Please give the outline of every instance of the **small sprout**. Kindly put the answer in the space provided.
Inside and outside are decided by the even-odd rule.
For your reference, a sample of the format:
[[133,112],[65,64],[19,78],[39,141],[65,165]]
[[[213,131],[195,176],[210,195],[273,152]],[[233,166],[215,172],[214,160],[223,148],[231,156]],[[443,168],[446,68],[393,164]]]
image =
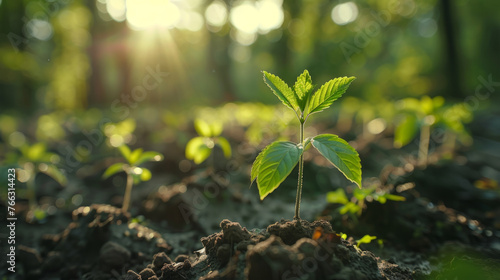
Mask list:
[[138,167],[143,163],[149,161],[160,161],[163,159],[163,155],[157,152],[151,151],[143,152],[143,149],[139,148],[133,151],[131,151],[129,147],[125,145],[118,146],[120,152],[127,162],[128,163],[116,163],[108,167],[103,174],[103,178],[106,179],[115,174],[124,171],[127,175],[127,182],[122,209],[125,213],[128,211],[133,184],[137,184],[143,181],[148,181],[151,179],[152,175],[150,170],[143,167]]
[[47,145],[43,142],[39,142],[32,145],[29,145],[25,143],[19,146],[20,155],[11,156],[17,166],[16,171],[19,182],[25,182],[27,187],[27,194],[29,203],[30,211],[27,216],[27,220],[37,219],[41,217],[40,211],[44,212],[38,208],[36,199],[35,182],[35,177],[38,172],[46,174],[62,186],[67,185],[67,179],[64,173],[57,165],[61,159],[57,154],[47,151]]
[[378,238],[376,236],[364,235],[361,239],[357,240],[356,240],[358,248],[361,244],[367,244],[372,243],[370,242],[374,240]]
[[231,147],[228,140],[220,135],[222,133],[223,127],[222,122],[215,122],[209,123],[201,119],[196,119],[194,122],[195,129],[200,136],[193,138],[187,143],[185,153],[187,159],[192,160],[197,164],[200,164],[206,160],[211,154],[216,144],[221,148],[225,157],[229,159],[232,153]]
[[343,77],[330,80],[313,93],[314,87],[309,73],[306,69],[299,77],[292,88],[277,76],[264,71],[264,81],[275,95],[283,104],[294,112],[300,123],[299,132],[299,144],[287,141],[275,141],[262,150],[252,165],[251,176],[252,184],[256,179],[261,201],[279,186],[291,172],[298,163],[299,165],[299,174],[294,219],[300,220],[300,204],[303,182],[303,151],[311,145],[315,148],[350,181],[361,187],[361,167],[359,155],[346,141],[333,134],[323,134],[304,140],[304,126],[309,116],[327,109],[336,100],[341,97],[355,78],[351,77]]

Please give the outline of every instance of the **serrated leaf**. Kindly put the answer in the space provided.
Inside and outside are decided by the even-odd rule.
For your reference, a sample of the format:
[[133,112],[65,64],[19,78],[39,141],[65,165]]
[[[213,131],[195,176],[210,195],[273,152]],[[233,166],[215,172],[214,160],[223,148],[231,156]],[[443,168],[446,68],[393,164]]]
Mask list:
[[273,92],[284,105],[293,110],[297,112],[299,108],[297,97],[290,87],[282,80],[278,77],[270,73],[263,71],[264,75],[264,81]]
[[265,152],[270,146],[268,146],[262,150],[258,155],[252,165],[251,172],[251,184],[253,184],[253,183],[257,177],[261,162],[261,161],[264,156]]
[[355,149],[350,146],[346,141],[333,134],[323,134],[314,137],[312,140],[312,145],[331,163],[350,181],[356,183],[361,189],[361,165],[359,156]]
[[306,116],[315,113],[320,112],[327,108],[336,100],[341,97],[355,78],[356,77],[342,77],[340,78],[336,78],[326,83],[317,91],[310,97],[309,105],[306,111]]
[[118,147],[120,152],[124,158],[128,161],[130,157],[131,153],[131,152],[130,148],[126,145],[122,145]]
[[257,184],[259,191],[261,201],[262,200],[279,186],[291,172],[298,162],[303,151],[303,148],[291,142],[285,141],[280,141],[270,144],[265,150],[260,162],[259,170],[257,176]]
[[124,171],[124,168],[123,168],[125,164],[123,163],[116,163],[107,168],[102,177],[104,178],[102,179],[106,179],[115,174],[119,172]]
[[141,181],[149,181],[151,179],[152,175],[150,170],[145,168],[141,168],[142,170],[142,174],[141,172],[140,177]]
[[136,163],[142,154],[143,153],[143,149],[142,148],[138,148],[131,153],[129,158],[128,159],[130,165],[136,165]]
[[217,137],[216,139],[217,143],[221,148],[223,152],[225,157],[229,159],[231,156],[232,152],[230,144],[226,138],[222,137]]
[[418,121],[416,116],[412,115],[407,115],[396,127],[394,134],[394,145],[396,148],[400,148],[408,144],[412,140],[413,140],[416,135],[418,131]]
[[296,83],[294,85],[294,90],[297,96],[299,105],[301,111],[304,111],[308,99],[314,87],[312,83],[312,80],[307,70],[305,70],[297,79]]
[[65,175],[61,172],[61,170],[54,165],[50,164],[47,164],[47,169],[43,171],[42,172],[46,174],[52,178],[60,184],[60,185],[65,186],[67,183],[67,179]]
[[147,161],[158,161],[163,160],[163,155],[160,153],[152,151],[149,151],[142,153],[135,163],[133,164],[137,166]]
[[195,129],[200,136],[210,137],[214,136],[212,134],[212,130],[209,124],[205,121],[201,119],[195,119],[194,124]]

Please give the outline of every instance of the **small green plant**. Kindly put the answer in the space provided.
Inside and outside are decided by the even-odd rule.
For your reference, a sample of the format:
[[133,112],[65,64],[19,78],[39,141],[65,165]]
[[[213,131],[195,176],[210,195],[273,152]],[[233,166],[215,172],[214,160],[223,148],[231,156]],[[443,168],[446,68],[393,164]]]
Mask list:
[[138,167],[143,163],[149,161],[159,161],[163,159],[163,155],[157,152],[149,151],[144,152],[142,148],[138,148],[133,151],[126,145],[122,145],[117,148],[128,163],[116,163],[107,168],[102,177],[105,179],[119,172],[125,172],[127,175],[127,180],[125,193],[122,208],[122,212],[127,212],[129,207],[132,188],[133,184],[137,184],[142,181],[147,181],[151,179],[151,171],[143,167]]
[[311,144],[343,174],[350,181],[361,187],[361,167],[359,155],[346,141],[333,134],[323,134],[310,138],[304,139],[304,126],[310,115],[320,112],[327,108],[344,93],[355,78],[351,77],[336,78],[329,81],[313,94],[314,87],[309,73],[306,69],[297,79],[292,90],[287,84],[278,77],[264,71],[264,81],[283,104],[294,112],[300,124],[299,129],[299,144],[288,141],[275,141],[262,150],[253,163],[251,173],[252,184],[256,179],[261,201],[276,189],[292,171],[297,164],[299,165],[298,183],[294,219],[300,220],[300,205],[303,182],[303,152]]
[[418,156],[418,165],[425,167],[428,163],[429,146],[432,129],[436,126],[440,126],[444,129],[446,142],[445,143],[447,152],[452,154],[454,149],[457,136],[460,136],[463,142],[469,142],[470,137],[463,124],[469,122],[472,118],[471,113],[467,110],[463,104],[456,104],[450,107],[444,107],[445,102],[444,98],[439,96],[432,98],[424,95],[420,100],[413,98],[408,98],[401,100],[396,104],[402,117],[396,125],[394,139],[394,146],[400,148],[414,139],[420,129],[420,134]]
[[27,220],[31,221],[35,219],[42,220],[45,216],[45,212],[39,209],[36,197],[35,182],[35,178],[38,172],[43,173],[47,175],[64,187],[67,183],[67,179],[63,172],[56,165],[60,159],[58,155],[47,151],[47,145],[43,142],[38,142],[32,145],[24,144],[19,147],[20,154],[14,153],[8,155],[9,160],[17,165],[17,177],[20,182],[25,182],[27,187],[26,193],[28,198],[29,207],[30,211],[27,215]]
[[362,189],[354,189],[353,194],[351,199],[348,199],[344,189],[340,188],[327,194],[327,201],[330,203],[336,203],[344,205],[339,208],[339,213],[343,215],[347,213],[354,215],[360,216],[367,200],[373,200],[377,201],[382,204],[385,204],[387,200],[398,201],[405,201],[405,197],[388,193],[383,191],[378,191],[376,186]]
[[200,164],[204,161],[211,155],[213,148],[217,145],[221,148],[226,158],[230,158],[232,153],[230,144],[226,138],[220,136],[222,132],[223,128],[222,123],[216,121],[209,123],[201,119],[195,119],[194,123],[195,129],[200,136],[194,137],[187,143],[185,153],[187,159],[192,160],[197,164]]

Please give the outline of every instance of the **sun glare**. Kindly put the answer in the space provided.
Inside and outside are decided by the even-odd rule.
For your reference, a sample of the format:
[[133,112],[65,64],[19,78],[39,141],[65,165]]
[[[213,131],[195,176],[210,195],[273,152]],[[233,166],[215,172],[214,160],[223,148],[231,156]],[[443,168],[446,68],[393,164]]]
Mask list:
[[332,20],[337,24],[340,25],[345,25],[354,21],[358,16],[358,9],[356,4],[352,2],[347,2],[335,6],[332,10],[331,15]]
[[180,22],[181,16],[181,12],[177,6],[169,1],[161,0],[128,0],[126,3],[126,17],[128,25],[135,30],[142,30],[156,27],[173,28]]

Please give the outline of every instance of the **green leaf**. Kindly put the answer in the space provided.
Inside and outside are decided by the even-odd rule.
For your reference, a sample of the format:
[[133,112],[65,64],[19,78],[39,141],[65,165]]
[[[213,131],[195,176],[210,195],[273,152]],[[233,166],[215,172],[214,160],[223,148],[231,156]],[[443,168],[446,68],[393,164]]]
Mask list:
[[193,159],[193,160],[196,164],[200,164],[207,159],[210,155],[212,150],[207,146],[204,144],[200,146],[199,146],[197,151]]
[[405,201],[406,199],[405,197],[397,195],[389,194],[390,193],[386,193],[382,195],[377,197],[376,200],[382,204],[384,204],[387,200],[398,201]]
[[299,160],[300,156],[303,152],[303,148],[291,142],[285,141],[279,141],[271,144],[266,148],[260,160],[259,168],[257,176],[257,183],[261,200],[262,200],[279,186],[291,172]]
[[270,145],[268,146],[262,150],[256,158],[252,166],[251,171],[251,183],[252,185],[254,181],[257,177],[262,159],[264,156],[265,152],[270,146]]
[[209,125],[210,127],[212,137],[214,137],[218,136],[222,133],[223,129],[223,123],[219,121],[214,121]]
[[350,146],[346,141],[333,134],[324,134],[313,137],[312,142],[313,146],[349,180],[357,184],[361,189],[361,165],[359,156],[355,149]]
[[124,171],[124,163],[116,163],[107,168],[103,175],[103,179],[106,179],[115,174],[119,172]]
[[369,244],[373,239],[374,241],[377,237],[376,236],[364,235],[361,239],[357,240],[356,239],[357,245],[359,248],[360,244],[364,244],[362,243]]
[[355,189],[353,192],[353,196],[359,201],[360,201],[367,199],[365,198],[372,194],[375,190],[375,188],[364,188],[362,189]]
[[67,183],[67,179],[65,175],[61,172],[61,170],[54,165],[50,164],[47,164],[47,169],[43,171],[42,172],[46,174],[52,178],[60,184],[60,185],[65,186]]
[[355,78],[356,77],[342,77],[340,78],[336,78],[326,83],[317,91],[310,97],[309,105],[306,111],[306,116],[315,113],[320,112],[327,108],[336,100],[341,97]]
[[217,137],[216,139],[217,143],[221,148],[223,152],[225,157],[229,159],[231,156],[232,152],[231,147],[227,139],[223,137]]
[[344,189],[340,188],[335,191],[328,192],[327,195],[327,202],[330,203],[334,203],[347,204],[349,201],[345,193]]
[[205,143],[205,142],[207,138],[205,137],[195,137],[188,142],[186,146],[186,158],[192,160],[197,164],[199,164],[203,162],[211,154],[211,150]]
[[159,161],[163,160],[163,155],[160,153],[152,151],[149,151],[142,153],[135,163],[137,166],[147,161]]
[[342,215],[343,215],[349,212],[349,213],[354,214],[358,212],[361,208],[356,204],[352,202],[348,202],[348,203],[344,205],[344,206],[339,209],[339,213]]
[[399,148],[408,144],[412,140],[413,140],[417,133],[418,129],[418,123],[416,115],[407,115],[397,126],[395,130],[394,137],[394,147]]
[[129,158],[128,159],[130,165],[136,165],[136,163],[142,154],[143,153],[143,149],[142,148],[138,148],[131,153]]
[[125,158],[128,162],[131,154],[131,151],[129,147],[126,145],[122,145],[118,147],[120,152],[124,158]]
[[301,111],[304,111],[308,99],[314,87],[312,83],[312,80],[307,70],[305,70],[297,79],[297,80],[294,86],[294,90],[297,96],[299,105]]
[[30,161],[36,162],[40,160],[43,156],[45,154],[46,148],[45,143],[41,142],[34,144],[28,148],[27,148],[25,157],[26,156]]
[[194,124],[195,129],[200,136],[210,137],[214,136],[212,134],[212,130],[209,124],[205,121],[201,119],[195,119]]
[[145,168],[141,168],[142,170],[142,174],[141,172],[140,177],[141,181],[149,181],[151,179],[152,175],[150,170]]
[[293,110],[297,112],[299,109],[297,98],[295,94],[289,86],[282,80],[278,77],[263,70],[264,76],[264,81],[273,92],[284,105]]

